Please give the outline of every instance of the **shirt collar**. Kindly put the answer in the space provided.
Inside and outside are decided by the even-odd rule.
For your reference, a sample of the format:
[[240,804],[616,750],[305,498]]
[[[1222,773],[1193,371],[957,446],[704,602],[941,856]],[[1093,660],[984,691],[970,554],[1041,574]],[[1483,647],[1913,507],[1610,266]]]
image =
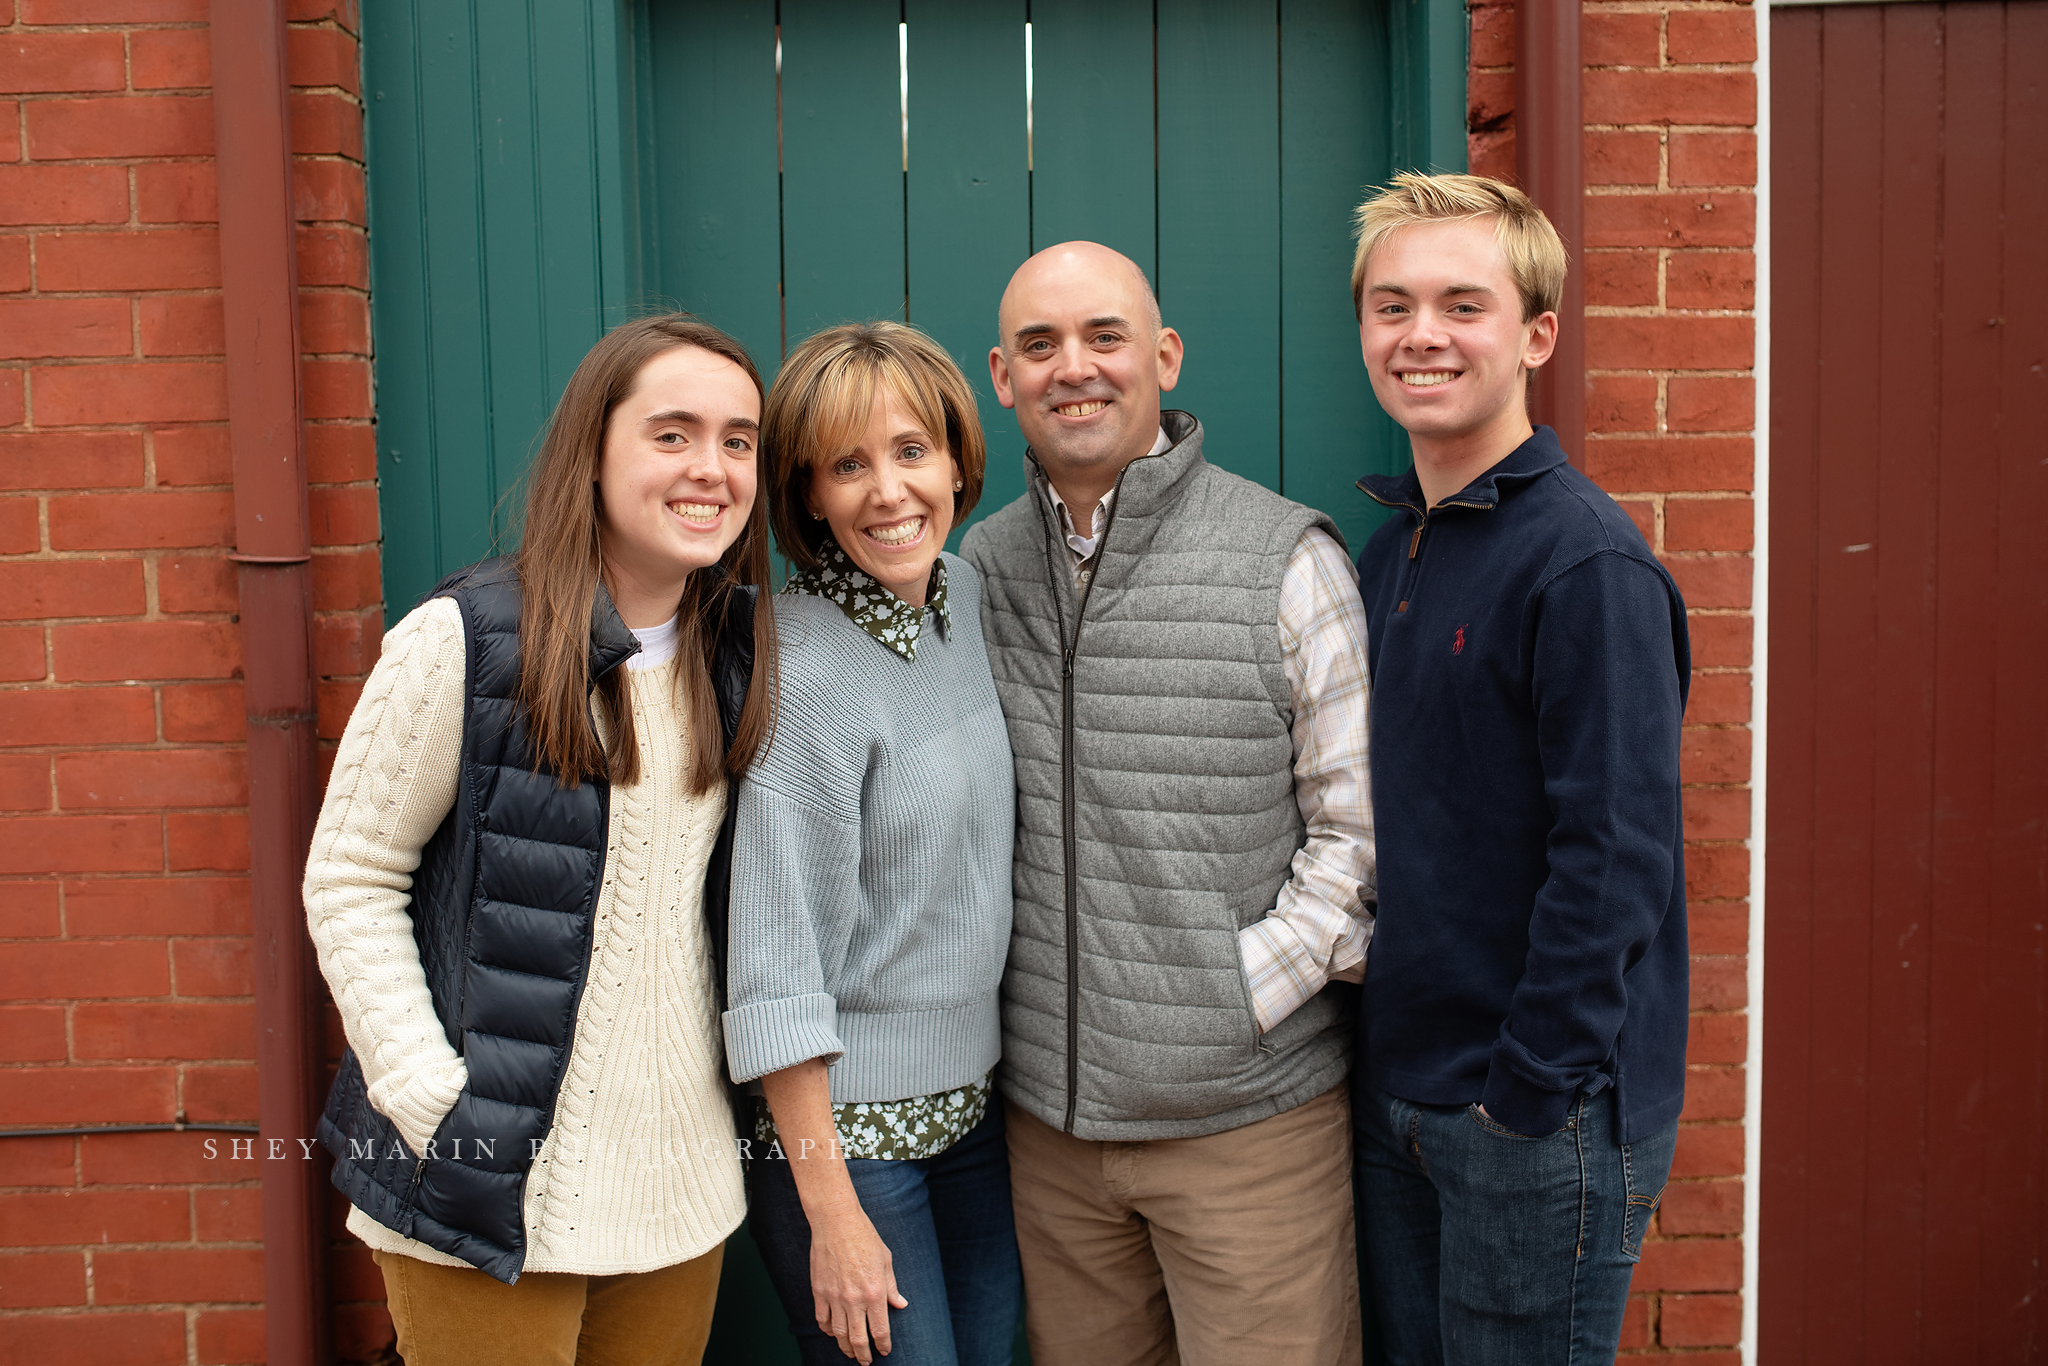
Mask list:
[[[1089,532],[1085,537],[1079,533],[1070,510],[1049,478],[1045,487],[1051,504],[1059,518],[1066,542],[1075,555],[1083,559],[1092,557],[1105,526],[1117,492],[1114,485],[1098,502],[1093,512]],[[1162,425],[1158,430],[1155,441],[1147,456],[1156,456],[1170,449],[1174,443]]]
[[[1466,487],[1442,501],[1444,506],[1492,509],[1504,497],[1568,461],[1550,426],[1535,426],[1532,435],[1501,460],[1474,478]],[[1366,475],[1358,480],[1355,486],[1384,505],[1408,508],[1420,516],[1424,509],[1419,477],[1412,467],[1397,475]]]
[[834,602],[856,626],[905,659],[913,662],[928,608],[937,614],[945,634],[952,630],[947,597],[947,578],[943,556],[934,560],[925,608],[912,606],[858,568],[834,538],[828,535],[817,551],[817,567],[795,569],[782,591],[786,594],[810,594]]
[[642,672],[661,667],[676,655],[679,643],[679,613],[659,625],[649,628],[628,628],[639,643],[640,651],[626,659],[625,666],[630,672]]

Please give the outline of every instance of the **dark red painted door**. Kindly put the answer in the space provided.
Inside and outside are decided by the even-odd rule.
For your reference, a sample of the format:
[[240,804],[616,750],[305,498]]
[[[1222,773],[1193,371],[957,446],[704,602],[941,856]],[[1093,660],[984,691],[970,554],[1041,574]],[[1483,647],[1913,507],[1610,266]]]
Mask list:
[[2048,1360],[2044,1161],[2048,1154],[2048,450],[2048,4],[1834,5],[1772,10],[1771,394],[1766,899],[1759,1344],[1765,1366],[1843,1362],[1997,1363]]

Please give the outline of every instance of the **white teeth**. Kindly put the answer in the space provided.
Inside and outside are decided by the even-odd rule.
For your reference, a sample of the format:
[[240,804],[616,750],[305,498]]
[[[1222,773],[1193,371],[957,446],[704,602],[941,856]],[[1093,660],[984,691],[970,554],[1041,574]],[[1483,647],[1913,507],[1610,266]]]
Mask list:
[[1056,406],[1056,411],[1063,415],[1071,417],[1084,417],[1099,411],[1107,406],[1107,401],[1088,401],[1080,403]]
[[1432,387],[1446,383],[1457,377],[1457,372],[1440,371],[1438,372],[1409,372],[1398,376],[1402,383],[1411,387]]
[[709,522],[715,520],[723,510],[721,506],[690,502],[669,503],[670,508],[684,519],[699,522]]
[[926,521],[922,516],[892,526],[867,528],[865,534],[884,545],[900,545],[914,540],[923,530]]

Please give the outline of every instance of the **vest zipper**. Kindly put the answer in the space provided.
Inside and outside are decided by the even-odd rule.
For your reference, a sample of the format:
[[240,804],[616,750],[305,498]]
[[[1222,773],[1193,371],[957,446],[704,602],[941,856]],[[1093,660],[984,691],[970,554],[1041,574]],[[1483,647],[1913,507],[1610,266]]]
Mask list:
[[[1075,735],[1073,665],[1086,607],[1099,574],[1108,539],[1121,503],[1121,488],[1128,465],[1115,482],[1115,497],[1093,557],[1095,566],[1079,596],[1071,641],[1063,638],[1061,685],[1062,711],[1062,831],[1065,907],[1067,1051],[1066,1064],[1066,1101],[1063,1132],[1074,1132],[1078,1085],[1078,967],[1078,894]],[[1048,521],[1049,539],[1063,550],[1067,548],[1057,526]],[[1052,585],[1056,611],[1062,599],[1057,581]],[[1070,582],[1074,573],[1069,560],[1064,566]],[[1049,569],[1060,572],[1049,560]],[[1064,638],[1065,622],[1060,623]]]

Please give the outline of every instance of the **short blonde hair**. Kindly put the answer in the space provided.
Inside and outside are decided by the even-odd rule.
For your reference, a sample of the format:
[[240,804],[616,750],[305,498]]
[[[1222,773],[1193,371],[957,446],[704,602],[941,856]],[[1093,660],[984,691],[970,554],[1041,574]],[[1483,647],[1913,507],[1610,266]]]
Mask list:
[[942,436],[963,484],[954,495],[953,525],[957,528],[977,504],[983,486],[986,450],[973,391],[948,352],[926,334],[900,323],[882,321],[834,326],[812,336],[790,351],[766,399],[762,427],[771,521],[781,552],[802,567],[815,567],[830,527],[810,516],[806,496],[816,469],[854,450],[868,426],[877,396],[885,385],[934,439]]
[[1490,218],[1519,292],[1524,323],[1558,308],[1567,269],[1566,251],[1554,227],[1524,192],[1501,181],[1476,175],[1403,173],[1362,203],[1355,213],[1355,231],[1358,241],[1351,276],[1355,315],[1362,317],[1367,264],[1372,251],[1392,232],[1413,224]]

